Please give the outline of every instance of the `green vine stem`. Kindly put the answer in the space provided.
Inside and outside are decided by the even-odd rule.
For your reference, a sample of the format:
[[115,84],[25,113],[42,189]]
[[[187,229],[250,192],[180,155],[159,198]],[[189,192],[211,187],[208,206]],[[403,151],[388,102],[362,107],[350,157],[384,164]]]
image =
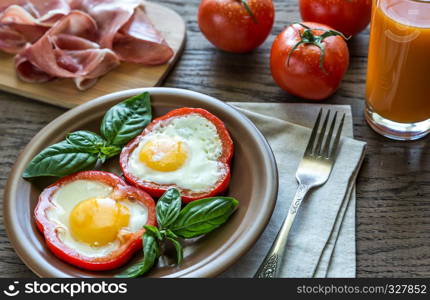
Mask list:
[[[346,40],[348,40],[348,38],[340,32],[335,30],[329,30],[321,28],[315,28],[313,29],[301,23],[293,23],[298,24],[305,29],[300,35],[300,41],[295,44],[289,54],[287,62],[287,66],[289,66],[290,60],[292,54],[300,45],[305,44],[309,44],[314,45],[319,48],[321,53],[320,58],[320,67],[323,72],[327,74],[327,72],[324,67],[325,49],[323,43],[324,39],[331,36],[340,36]],[[312,32],[316,30],[323,31],[322,35],[316,35]]]
[[241,0],[241,2],[246,10],[247,12],[251,17],[255,23],[258,23],[258,21],[256,17],[255,16],[255,15],[249,6],[246,0]]

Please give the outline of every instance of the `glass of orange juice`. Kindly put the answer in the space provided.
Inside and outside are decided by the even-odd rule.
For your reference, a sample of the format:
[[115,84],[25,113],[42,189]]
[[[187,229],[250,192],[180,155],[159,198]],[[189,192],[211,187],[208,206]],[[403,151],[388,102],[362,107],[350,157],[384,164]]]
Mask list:
[[366,109],[365,114],[367,122],[377,132],[387,137],[399,140],[413,140],[424,136],[430,132],[430,0],[373,0],[366,89]]

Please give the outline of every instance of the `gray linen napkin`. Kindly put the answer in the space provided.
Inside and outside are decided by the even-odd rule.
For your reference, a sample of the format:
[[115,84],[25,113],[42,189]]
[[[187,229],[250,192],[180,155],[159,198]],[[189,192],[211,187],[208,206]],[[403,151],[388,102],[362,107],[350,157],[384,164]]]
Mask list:
[[279,190],[277,202],[273,215],[268,225],[260,238],[250,251],[219,277],[252,277],[258,268],[270,247],[278,231],[287,212],[298,185],[295,178],[295,173],[304,151],[314,122],[320,108],[335,110],[346,114],[345,123],[337,159],[330,177],[327,183],[321,187],[312,190],[301,206],[290,234],[284,259],[284,264],[281,270],[282,277],[355,277],[356,272],[355,247],[355,194],[354,183],[363,159],[365,150],[365,143],[352,139],[352,120],[350,107],[342,105],[298,104],[281,103],[238,103],[232,102],[231,104],[250,119],[263,133],[271,146],[276,158],[279,172]]

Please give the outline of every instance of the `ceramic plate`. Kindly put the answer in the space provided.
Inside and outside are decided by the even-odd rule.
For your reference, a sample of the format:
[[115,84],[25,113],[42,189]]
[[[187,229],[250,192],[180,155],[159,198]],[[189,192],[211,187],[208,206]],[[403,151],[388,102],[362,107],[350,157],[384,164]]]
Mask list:
[[[21,178],[21,174],[32,158],[44,148],[65,138],[66,134],[76,130],[85,129],[97,132],[102,117],[109,108],[120,101],[145,91],[150,91],[154,117],[160,116],[171,110],[182,107],[197,107],[206,109],[220,118],[225,124],[232,136],[235,146],[231,182],[226,194],[238,199],[240,203],[239,208],[225,225],[203,237],[186,243],[184,253],[184,262],[179,266],[174,266],[169,259],[160,259],[158,265],[146,276],[153,277],[215,277],[239,259],[256,241],[267,224],[274,208],[277,194],[278,182],[276,164],[273,154],[265,138],[248,119],[231,106],[209,96],[186,90],[167,88],[148,88],[122,91],[101,97],[73,109],[54,120],[38,133],[23,150],[13,168],[6,186],[4,201],[4,215],[6,228],[11,242],[17,253],[28,267],[41,277],[111,277],[123,269],[106,272],[91,272],[80,269],[63,262],[56,257],[46,248],[43,237],[34,225],[33,212],[40,192],[56,179],[50,178],[39,178],[30,182]],[[104,168],[119,174],[117,158],[113,158]],[[142,254],[138,254],[129,264],[138,258]]]

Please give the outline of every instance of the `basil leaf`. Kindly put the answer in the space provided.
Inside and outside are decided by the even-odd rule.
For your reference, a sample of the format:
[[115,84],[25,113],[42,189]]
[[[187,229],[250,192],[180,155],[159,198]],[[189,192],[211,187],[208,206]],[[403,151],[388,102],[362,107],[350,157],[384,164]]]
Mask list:
[[148,231],[143,234],[143,249],[144,257],[135,264],[131,266],[124,271],[120,274],[114,277],[121,278],[132,278],[140,276],[149,271],[153,267],[155,260],[159,257],[160,253],[159,245],[155,236]]
[[105,146],[100,148],[100,153],[108,157],[112,157],[119,154],[121,152],[121,148],[117,146]]
[[68,143],[76,146],[82,148],[85,152],[98,153],[99,153],[99,149],[104,146],[105,142],[105,140],[101,137],[93,132],[81,130],[82,131],[71,132],[73,133],[68,134],[68,135],[66,139]]
[[169,237],[167,237],[168,240],[172,242],[176,250],[177,256],[177,263],[178,265],[182,263],[183,259],[183,248],[181,244],[176,239]]
[[165,192],[159,199],[156,206],[156,214],[158,226],[161,228],[166,228],[175,221],[179,214],[181,209],[181,196],[179,191],[175,188],[171,188]]
[[163,240],[163,237],[160,231],[159,231],[157,227],[150,225],[145,225],[144,228],[148,231],[149,231],[156,237],[157,237],[158,240]]
[[166,230],[165,231],[165,235],[168,237],[176,239],[179,237],[175,234],[169,229],[168,229]]
[[205,234],[220,226],[227,221],[238,205],[238,201],[236,199],[229,197],[214,197],[197,200],[189,203],[182,209],[177,219],[169,228],[172,231],[177,235],[184,238],[191,238]]
[[70,143],[66,141],[61,141],[42,150],[39,154],[34,157],[27,167],[23,174],[23,178],[28,178],[40,176],[64,176],[79,171],[92,168],[97,163],[98,155],[90,151],[88,152],[82,147]]
[[151,120],[152,116],[151,112],[150,97],[149,93],[145,91],[145,93],[132,97],[114,106],[107,111],[102,121],[100,130],[102,135],[107,141],[109,145],[122,146],[138,135]]

